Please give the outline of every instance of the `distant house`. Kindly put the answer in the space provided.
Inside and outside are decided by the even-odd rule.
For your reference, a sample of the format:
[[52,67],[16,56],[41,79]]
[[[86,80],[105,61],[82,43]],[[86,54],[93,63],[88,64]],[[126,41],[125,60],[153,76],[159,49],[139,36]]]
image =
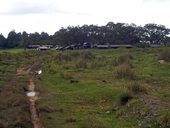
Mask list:
[[109,45],[96,45],[95,47],[99,49],[108,49],[109,47]]
[[87,48],[91,48],[91,44],[87,42],[84,42],[83,44],[83,48],[86,49]]
[[42,45],[49,48],[53,48],[55,46],[51,45]]
[[37,50],[44,51],[50,49],[49,47],[45,46],[41,46],[37,48]]
[[96,48],[102,49],[115,48],[133,48],[133,45],[128,44],[126,45],[96,45]]
[[133,48],[133,45],[127,44],[125,45],[119,45],[120,49],[121,47],[126,48]]
[[35,49],[41,46],[39,45],[28,45],[27,48],[30,49]]
[[153,48],[157,48],[161,47],[161,45],[157,44],[150,44],[150,47]]

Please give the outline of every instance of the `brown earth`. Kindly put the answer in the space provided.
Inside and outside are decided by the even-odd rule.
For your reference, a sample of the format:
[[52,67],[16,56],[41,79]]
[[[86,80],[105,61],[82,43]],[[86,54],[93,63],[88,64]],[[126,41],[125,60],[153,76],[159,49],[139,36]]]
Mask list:
[[[39,115],[36,108],[36,101],[38,100],[38,96],[30,96],[32,97],[28,97],[30,109],[30,114],[32,115],[30,115],[33,128],[44,128],[40,120]],[[28,74],[30,73],[30,69],[28,68],[21,68],[23,69],[18,69],[17,72],[17,76],[29,75]],[[35,91],[35,86],[33,78],[30,78],[28,86],[28,91]]]

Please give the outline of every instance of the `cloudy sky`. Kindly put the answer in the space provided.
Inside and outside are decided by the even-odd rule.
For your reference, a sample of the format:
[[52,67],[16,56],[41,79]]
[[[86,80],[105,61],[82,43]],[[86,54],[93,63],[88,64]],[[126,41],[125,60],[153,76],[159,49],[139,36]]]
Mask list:
[[162,24],[169,28],[170,28],[170,0],[1,0],[0,9],[0,31],[5,37],[11,30],[15,30],[17,32],[27,31],[29,33],[46,31],[50,34],[53,34],[62,27],[66,27],[70,25],[73,26],[87,24],[104,25],[111,21],[115,23],[119,22],[128,23],[134,23],[138,25],[143,25],[147,23],[151,23]]

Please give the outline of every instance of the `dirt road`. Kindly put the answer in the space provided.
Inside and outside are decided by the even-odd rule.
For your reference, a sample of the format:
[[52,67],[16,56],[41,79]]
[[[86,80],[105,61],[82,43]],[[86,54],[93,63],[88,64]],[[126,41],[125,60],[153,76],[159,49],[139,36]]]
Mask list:
[[[41,121],[40,120],[39,115],[36,108],[36,101],[38,100],[38,96],[28,96],[29,104],[30,108],[30,112],[31,116],[30,114],[32,125],[33,128],[44,128]],[[20,76],[28,75],[30,71],[30,69],[29,69],[21,68],[23,69],[19,69],[17,70],[17,74],[18,78]],[[35,92],[36,90],[35,91],[35,86],[33,78],[30,78],[28,86],[28,92]]]
[[[30,110],[31,116],[31,120],[33,127],[34,128],[44,128],[39,118],[39,116],[36,109],[36,104],[35,103],[38,98],[37,96],[30,96],[32,97],[27,97],[29,98]],[[28,90],[31,91],[35,91],[35,85],[33,79],[30,79],[29,85],[28,86]]]

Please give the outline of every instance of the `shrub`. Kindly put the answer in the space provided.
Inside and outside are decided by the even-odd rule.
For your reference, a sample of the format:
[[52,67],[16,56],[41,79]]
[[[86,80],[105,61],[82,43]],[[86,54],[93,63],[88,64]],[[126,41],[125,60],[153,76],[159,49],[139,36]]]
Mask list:
[[136,74],[135,74],[134,70],[132,70],[130,66],[126,64],[121,65],[117,66],[114,72],[115,77],[118,78],[125,78],[133,80],[136,78]]
[[132,82],[134,83],[131,83],[127,86],[128,90],[132,92],[133,93],[137,94],[138,93],[146,93],[146,88],[145,87],[140,85],[140,84],[136,82]]
[[160,54],[158,59],[161,60],[170,61],[170,51],[166,50],[165,50],[161,53]]
[[125,55],[121,55],[114,60],[114,65],[116,66],[124,64],[129,64],[127,65],[132,66],[131,62],[131,58],[132,59],[134,58],[129,54],[123,54]]

